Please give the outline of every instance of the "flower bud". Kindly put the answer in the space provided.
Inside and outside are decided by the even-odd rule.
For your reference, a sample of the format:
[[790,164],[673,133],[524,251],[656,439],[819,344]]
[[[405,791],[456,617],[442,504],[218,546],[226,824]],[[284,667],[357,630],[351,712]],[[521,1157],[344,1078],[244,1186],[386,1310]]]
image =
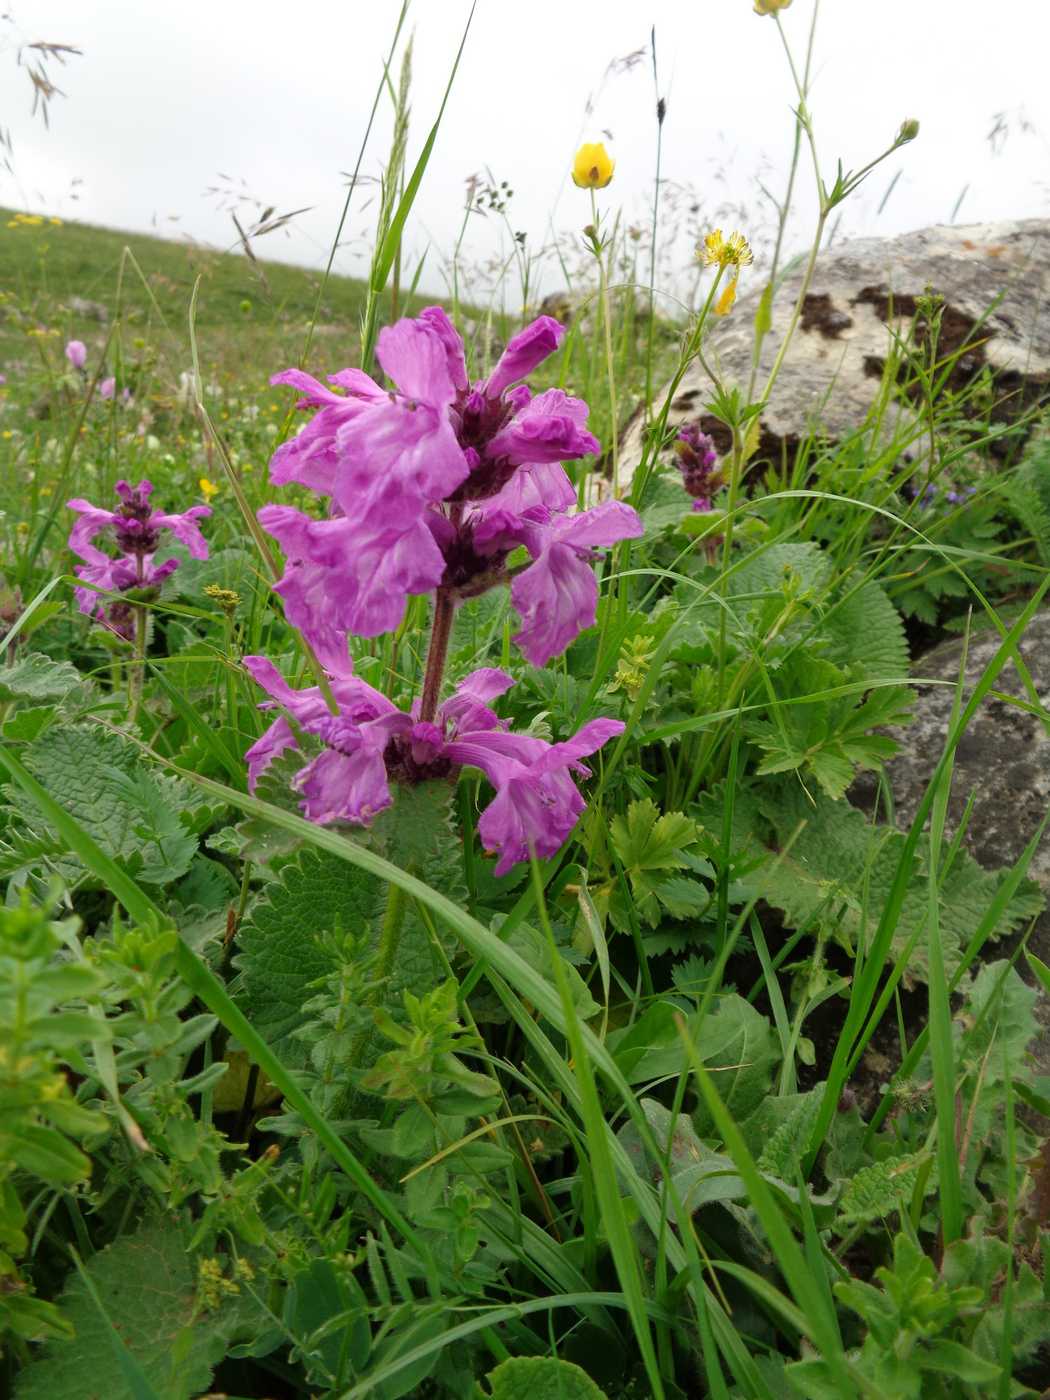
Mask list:
[[896,142],[900,144],[914,140],[919,133],[920,127],[919,121],[915,119],[909,119],[902,122],[896,137]]

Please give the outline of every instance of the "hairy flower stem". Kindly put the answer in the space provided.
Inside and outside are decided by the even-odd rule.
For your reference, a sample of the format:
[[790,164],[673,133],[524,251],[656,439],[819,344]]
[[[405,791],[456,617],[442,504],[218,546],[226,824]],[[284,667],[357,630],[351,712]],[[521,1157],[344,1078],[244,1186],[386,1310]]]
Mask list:
[[612,336],[611,309],[603,249],[598,232],[598,216],[595,196],[592,188],[591,193],[592,225],[594,229],[594,252],[599,274],[599,296],[600,310],[603,326],[607,376],[610,401],[610,422],[612,481],[612,494],[614,499],[620,499],[619,470],[618,416]]
[[456,605],[453,590],[440,586],[436,591],[433,621],[427,656],[420,709],[420,721],[433,723],[437,710]]
[[[128,678],[128,724],[134,724],[143,689],[148,618],[145,607],[140,603],[133,606],[133,658]],[[141,587],[144,575],[142,554],[136,557],[136,567],[137,581]]]
[[136,604],[133,608],[134,651],[128,678],[128,719],[129,725],[135,721],[143,689],[147,630],[147,613],[144,605]]

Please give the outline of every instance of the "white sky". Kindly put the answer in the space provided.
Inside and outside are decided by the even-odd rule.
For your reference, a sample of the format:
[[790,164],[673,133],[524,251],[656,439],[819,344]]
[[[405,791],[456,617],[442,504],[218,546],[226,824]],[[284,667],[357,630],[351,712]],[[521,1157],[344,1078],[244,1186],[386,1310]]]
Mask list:
[[[0,171],[0,202],[129,229],[187,236],[223,247],[233,243],[231,218],[203,193],[223,172],[278,210],[315,205],[290,235],[272,234],[258,243],[259,253],[316,266],[326,258],[364,129],[399,0],[179,0],[10,0],[11,19],[0,24],[0,122],[14,142],[17,181]],[[757,175],[779,193],[790,149],[793,90],[773,21],[753,15],[749,0],[480,0],[474,24],[407,240],[417,255],[431,243],[423,284],[442,289],[438,252],[452,249],[462,217],[464,180],[487,167],[515,189],[508,219],[537,248],[555,228],[577,229],[590,218],[588,199],[567,181],[568,166],[577,143],[610,132],[618,171],[602,202],[643,223],[651,196],[655,143],[654,92],[648,55],[628,72],[606,75],[610,61],[645,47],[655,24],[661,89],[668,103],[664,137],[664,177],[695,189],[711,213],[725,201],[752,210],[745,232],[761,228]],[[1038,0],[823,0],[811,104],[824,165],[860,166],[887,145],[904,117],[921,119],[921,138],[893,156],[847,205],[840,233],[894,232],[948,220],[965,186],[957,222],[1050,214],[1050,7]],[[414,0],[407,23],[415,35],[410,162],[414,161],[437,110],[470,5],[464,0]],[[67,96],[52,102],[50,131],[30,116],[29,80],[15,70],[15,43],[38,39],[76,44],[85,54],[52,73]],[[360,274],[372,216],[363,190],[352,209],[349,241],[337,255],[336,270]],[[480,261],[508,242],[495,219],[474,218],[465,248]],[[782,20],[800,59],[814,0],[796,0]],[[389,107],[384,105],[364,170],[378,173],[389,135]],[[998,157],[986,141],[994,112],[1006,112],[1011,130]],[[875,209],[898,169],[899,180],[880,217]]]

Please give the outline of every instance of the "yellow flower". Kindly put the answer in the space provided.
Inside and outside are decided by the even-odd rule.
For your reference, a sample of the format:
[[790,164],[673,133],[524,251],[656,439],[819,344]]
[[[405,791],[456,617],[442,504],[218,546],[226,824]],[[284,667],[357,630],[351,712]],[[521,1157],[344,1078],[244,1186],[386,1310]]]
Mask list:
[[199,487],[208,502],[219,490],[218,486],[205,477],[199,479]]
[[62,226],[62,221],[59,217],[52,216],[49,220],[50,224],[57,226]]
[[788,8],[791,4],[791,0],[755,0],[754,9],[755,13],[761,15],[766,15],[773,14],[780,10]]
[[603,143],[586,143],[579,148],[574,159],[572,170],[572,178],[577,187],[598,189],[606,187],[613,177],[615,162],[608,154]]
[[753,262],[753,255],[744,235],[739,232],[732,232],[728,238],[724,238],[721,229],[716,229],[705,236],[702,248],[697,248],[698,255],[705,266],[717,266],[723,269],[730,267],[738,268],[749,265]]

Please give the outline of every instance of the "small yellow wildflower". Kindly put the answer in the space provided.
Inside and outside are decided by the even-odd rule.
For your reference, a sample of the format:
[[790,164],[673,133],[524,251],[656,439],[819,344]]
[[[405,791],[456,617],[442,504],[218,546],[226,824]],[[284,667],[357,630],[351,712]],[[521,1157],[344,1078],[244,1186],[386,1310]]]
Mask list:
[[722,291],[713,309],[715,315],[722,316],[727,315],[735,302],[740,269],[753,263],[753,254],[743,234],[735,231],[725,238],[721,229],[716,229],[705,236],[702,246],[697,248],[697,255],[705,266],[716,266],[722,270],[732,268],[732,276]]
[[753,263],[753,254],[746,239],[742,233],[735,231],[725,239],[720,228],[706,235],[704,239],[702,249],[698,249],[698,255],[705,266],[717,266],[721,268],[733,267],[738,269]]
[[577,187],[597,189],[606,187],[612,179],[616,163],[608,154],[603,143],[586,143],[577,150],[572,169],[572,178]]
[[56,226],[62,226],[62,220],[56,216],[52,216],[49,220],[50,224]]
[[218,493],[220,488],[208,479],[202,476],[199,480],[199,487],[206,500],[210,502],[211,498]]
[[759,15],[766,15],[773,14],[780,10],[788,8],[791,4],[791,0],[755,0],[754,8],[754,12]]

